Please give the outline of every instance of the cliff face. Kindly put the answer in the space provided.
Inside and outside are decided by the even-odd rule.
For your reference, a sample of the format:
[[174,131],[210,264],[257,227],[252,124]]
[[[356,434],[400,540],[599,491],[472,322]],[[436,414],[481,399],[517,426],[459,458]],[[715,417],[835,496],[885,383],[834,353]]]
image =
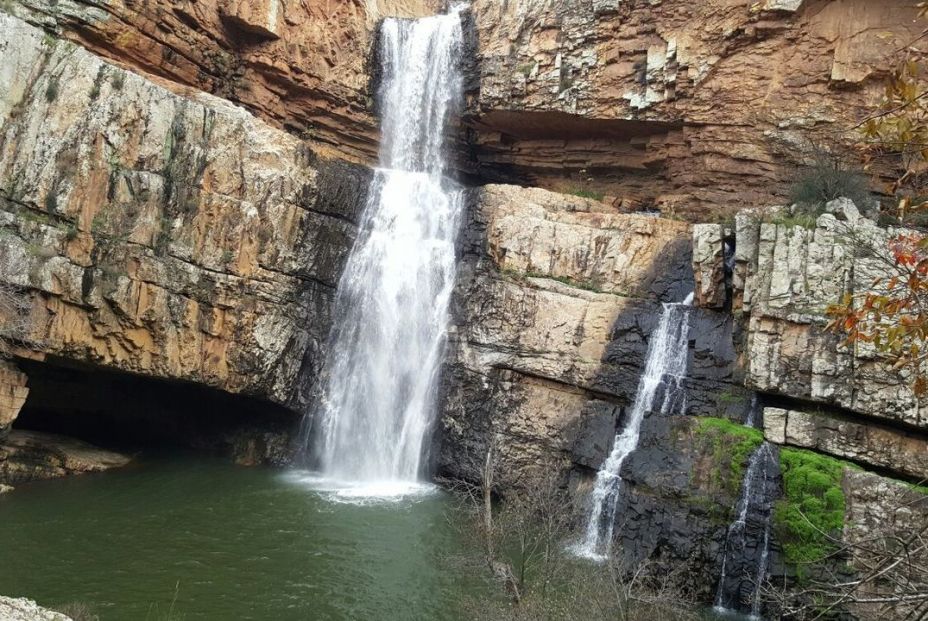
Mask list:
[[[854,248],[881,248],[890,234],[840,203],[811,230],[768,223],[748,213],[737,216],[734,229],[626,213],[652,207],[696,221],[780,200],[809,140],[846,131],[875,100],[888,55],[914,37],[913,10],[906,2],[779,0],[702,3],[611,0],[476,0],[468,18],[480,58],[473,68],[459,161],[472,180],[508,180],[605,198],[595,200],[534,188],[490,184],[470,188],[434,459],[443,474],[477,479],[476,464],[494,444],[501,462],[500,492],[511,493],[538,466],[555,469],[581,500],[628,415],[663,302],[681,301],[694,289],[683,416],[646,416],[639,448],[624,465],[617,537],[629,557],[693,562],[698,573],[718,572],[746,455],[723,450],[744,440],[735,430],[756,403],[765,427],[750,439],[852,461],[866,471],[840,466],[849,538],[889,513],[905,482],[928,476],[928,413],[906,377],[870,350],[848,351],[825,327],[824,307],[871,281],[879,263]],[[55,409],[74,394],[89,401],[91,391],[51,394],[80,378],[117,370],[132,375],[105,380],[139,400],[168,389],[190,399],[173,384],[138,384],[155,378],[211,387],[240,403],[235,416],[258,418],[259,403],[276,405],[290,423],[306,410],[323,355],[334,295],[363,205],[377,143],[367,64],[378,15],[432,13],[435,3],[424,0],[334,0],[327,3],[239,0],[162,3],[22,0],[0,17],[0,282],[27,303],[4,308],[0,370],[0,437],[13,426],[24,403]],[[285,451],[285,441],[260,434],[235,445],[249,464]],[[42,440],[10,434],[0,446],[0,464],[35,448]],[[51,470],[73,462],[50,453]],[[141,409],[157,419],[160,402]],[[63,381],[42,370],[64,368]]]
[[133,70],[157,76],[241,104],[266,121],[336,150],[342,158],[368,160],[377,153],[376,124],[370,113],[371,106],[366,61],[376,20],[385,15],[418,16],[435,13],[437,0],[334,0],[323,4],[312,2],[285,2],[281,0],[209,0],[192,3],[154,2],[67,2],[28,0],[13,4],[12,10],[27,20],[72,41],[101,56]]
[[186,99],[103,61],[72,44],[47,38],[39,30],[1,14],[2,52],[16,70],[2,73],[4,98],[0,113],[0,214],[3,237],[3,280],[32,292],[32,307],[25,341],[37,344],[40,356],[57,356],[143,374],[192,381],[285,403],[294,399],[301,366],[318,364],[318,349],[328,330],[328,308],[354,228],[351,222],[363,202],[359,189],[343,197],[332,184],[352,181],[310,152],[298,139],[264,124],[242,110],[205,94]]
[[564,190],[586,189],[608,195],[609,201],[628,208],[652,207],[700,221],[741,204],[764,204],[783,199],[795,169],[816,143],[825,148],[839,147],[848,139],[847,133],[882,93],[882,75],[896,53],[920,33],[912,4],[901,0],[874,3],[867,0],[762,2],[735,0],[709,3],[606,0],[519,0],[504,3],[478,0],[474,4],[482,58],[479,96],[472,107],[477,167],[487,178],[514,179]]

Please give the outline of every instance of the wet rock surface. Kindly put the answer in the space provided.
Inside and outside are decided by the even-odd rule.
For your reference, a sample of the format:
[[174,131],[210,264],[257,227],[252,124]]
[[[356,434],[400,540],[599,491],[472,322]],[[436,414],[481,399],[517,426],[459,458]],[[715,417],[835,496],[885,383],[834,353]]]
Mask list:
[[131,460],[129,456],[99,448],[87,443],[68,437],[32,431],[12,430],[4,441],[0,442],[0,481],[14,485],[31,481],[85,473],[100,472],[127,465]]
[[[463,254],[454,304],[454,332],[444,378],[439,466],[447,474],[473,478],[488,444],[496,441],[508,480],[500,486],[513,485],[537,464],[550,462],[562,470],[596,471],[611,449],[613,436],[636,392],[650,334],[657,327],[662,301],[681,301],[693,289],[687,224],[643,216],[604,214],[598,202],[544,191],[489,185],[471,194],[470,219],[463,233]],[[720,409],[739,419],[743,414],[746,394],[739,393],[722,405],[721,395],[736,392],[730,319],[719,313],[693,308],[687,400],[689,413],[717,415]]]

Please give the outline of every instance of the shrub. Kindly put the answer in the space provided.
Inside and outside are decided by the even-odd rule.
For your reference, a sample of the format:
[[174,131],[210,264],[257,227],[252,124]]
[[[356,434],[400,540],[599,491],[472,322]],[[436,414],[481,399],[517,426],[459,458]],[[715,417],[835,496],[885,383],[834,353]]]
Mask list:
[[791,202],[798,206],[797,215],[817,216],[823,214],[824,207],[829,201],[843,197],[850,199],[859,207],[864,207],[873,201],[866,176],[846,165],[836,156],[821,155],[816,157],[814,163],[800,171],[795,182],[791,185],[789,195]]
[[99,621],[99,617],[88,604],[80,602],[71,602],[55,609],[59,612],[69,617],[74,621]]
[[59,83],[57,77],[52,77],[49,81],[45,92],[45,96],[47,101],[51,103],[57,99],[59,90]]
[[572,195],[583,198],[592,199],[598,201],[602,201],[604,194],[602,193],[587,189],[575,189],[570,192]]

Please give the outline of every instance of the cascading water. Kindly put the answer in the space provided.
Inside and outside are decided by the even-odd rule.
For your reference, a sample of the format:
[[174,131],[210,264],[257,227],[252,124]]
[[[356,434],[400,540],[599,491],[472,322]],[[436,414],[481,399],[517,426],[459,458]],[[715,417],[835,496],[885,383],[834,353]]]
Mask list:
[[727,530],[721,574],[714,607],[721,612],[738,611],[749,611],[753,617],[759,617],[761,605],[760,591],[766,577],[769,551],[769,541],[773,504],[776,494],[777,455],[774,446],[765,441],[751,456],[742,487],[741,495],[736,510],[736,519]]
[[345,494],[366,496],[401,495],[415,488],[422,475],[433,422],[435,386],[446,339],[449,303],[456,269],[455,242],[463,205],[462,192],[445,175],[444,142],[449,117],[457,110],[462,96],[462,76],[458,65],[462,44],[461,8],[455,7],[449,14],[414,20],[385,19],[381,33],[382,84],[380,94],[382,137],[380,167],[375,173],[359,232],[339,285],[320,400],[314,416],[319,465],[323,479]]
[[660,411],[664,415],[678,409],[685,412],[685,396],[682,384],[687,370],[690,304],[692,300],[692,293],[683,304],[664,304],[660,321],[649,345],[645,369],[639,381],[635,401],[623,430],[616,435],[611,453],[597,474],[591,499],[592,507],[583,540],[571,548],[578,556],[603,561],[607,556],[611,546],[618,497],[622,483],[620,471],[624,462],[637,446],[644,417],[654,406],[660,388],[664,387]]
[[759,410],[759,402],[756,392],[752,397],[751,401],[744,425],[744,426],[752,428],[757,426],[757,417]]

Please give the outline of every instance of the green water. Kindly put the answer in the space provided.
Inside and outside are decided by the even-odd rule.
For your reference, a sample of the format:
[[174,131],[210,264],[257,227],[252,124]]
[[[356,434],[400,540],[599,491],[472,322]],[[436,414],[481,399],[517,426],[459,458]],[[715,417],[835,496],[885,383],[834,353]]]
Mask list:
[[239,468],[216,461],[164,458],[118,472],[23,485],[13,493],[0,496],[0,595],[29,597],[48,607],[74,601],[87,603],[102,620],[166,619],[361,620],[462,619],[458,607],[464,597],[482,597],[489,591],[459,562],[467,544],[448,522],[453,508],[448,496],[438,490],[412,499],[363,505],[335,502],[278,471]]

